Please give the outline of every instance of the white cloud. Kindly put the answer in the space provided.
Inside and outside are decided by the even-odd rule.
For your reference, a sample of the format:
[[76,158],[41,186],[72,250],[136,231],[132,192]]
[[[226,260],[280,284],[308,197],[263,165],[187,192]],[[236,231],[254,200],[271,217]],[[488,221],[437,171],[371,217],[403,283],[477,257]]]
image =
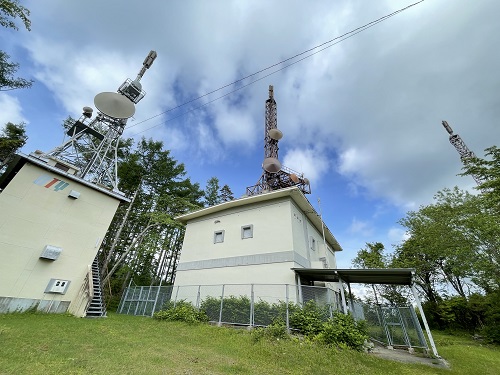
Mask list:
[[388,229],[387,237],[388,239],[391,243],[391,245],[396,245],[408,239],[410,237],[409,236],[403,228],[399,227],[392,227]]
[[1,107],[0,116],[0,129],[8,122],[16,124],[23,122],[28,123],[28,120],[24,117],[21,104],[17,98],[13,96],[6,94],[2,93],[0,96],[0,109]]
[[355,218],[353,218],[351,222],[351,224],[349,228],[350,233],[366,237],[373,235],[374,231],[374,229],[372,223],[365,221],[359,220]]
[[303,176],[307,178],[313,183],[317,183],[329,169],[329,162],[327,156],[318,150],[312,149],[299,149],[295,148],[287,151],[283,159],[283,165],[305,175]]

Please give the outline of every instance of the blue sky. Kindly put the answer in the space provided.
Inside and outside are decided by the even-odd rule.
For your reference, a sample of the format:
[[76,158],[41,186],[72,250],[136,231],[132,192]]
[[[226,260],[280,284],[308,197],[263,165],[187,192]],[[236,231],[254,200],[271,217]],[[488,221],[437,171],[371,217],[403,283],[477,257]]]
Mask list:
[[136,76],[147,53],[154,48],[159,56],[141,81],[147,96],[141,101],[125,135],[161,139],[176,159],[185,164],[189,177],[203,186],[214,175],[239,197],[260,178],[263,155],[264,103],[272,83],[278,105],[278,126],[284,133],[279,153],[282,164],[305,174],[311,181],[312,193],[309,198],[315,208],[320,197],[324,220],[345,250],[337,256],[339,268],[348,268],[353,257],[366,242],[381,241],[389,250],[405,237],[397,222],[407,211],[431,202],[433,194],[445,187],[474,188],[473,178],[457,177],[462,165],[440,122],[445,119],[477,155],[499,141],[500,25],[496,19],[500,4],[492,0],[428,0],[322,52],[197,110],[193,109],[234,89],[230,87],[168,113],[163,112],[413,3],[405,0],[368,2],[360,0],[318,1],[160,1],[124,2],[119,0],[74,2],[60,0],[30,1],[22,1],[31,11],[32,32],[3,29],[0,35],[1,48],[21,64],[20,76],[36,80],[32,89],[0,92],[0,123],[26,121],[29,140],[23,151],[50,150],[63,141],[62,122],[68,115],[79,117],[83,106],[93,106],[93,96],[104,91],[115,91],[124,80]]

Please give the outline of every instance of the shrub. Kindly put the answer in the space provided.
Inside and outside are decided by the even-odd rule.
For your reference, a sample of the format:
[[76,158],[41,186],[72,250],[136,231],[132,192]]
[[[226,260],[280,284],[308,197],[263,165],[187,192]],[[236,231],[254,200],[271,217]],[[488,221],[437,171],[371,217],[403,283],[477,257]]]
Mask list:
[[368,338],[366,322],[364,321],[355,321],[351,315],[345,315],[339,312],[335,312],[333,318],[322,324],[320,332],[314,337],[314,341],[316,341],[329,346],[343,346],[360,351],[363,350],[365,342]]
[[276,320],[266,327],[264,328],[258,328],[252,331],[252,339],[255,341],[260,341],[261,339],[280,340],[284,340],[289,338],[290,336],[287,331],[286,324],[284,320],[280,319],[276,319]]
[[188,323],[192,323],[205,322],[209,321],[206,315],[203,311],[199,311],[190,303],[183,300],[177,302],[174,307],[173,303],[169,303],[165,304],[164,309],[157,312],[152,317],[159,320],[174,321],[182,321]]
[[290,315],[290,326],[306,336],[313,336],[317,334],[321,331],[323,323],[329,319],[329,311],[328,306],[319,306],[313,300],[309,300],[302,308],[294,308],[292,313]]

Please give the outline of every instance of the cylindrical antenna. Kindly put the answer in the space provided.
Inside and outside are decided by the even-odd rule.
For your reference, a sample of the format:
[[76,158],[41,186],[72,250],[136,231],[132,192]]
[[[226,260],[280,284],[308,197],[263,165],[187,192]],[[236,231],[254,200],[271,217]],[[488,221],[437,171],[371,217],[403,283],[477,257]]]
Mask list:
[[442,124],[450,135],[453,135],[453,131],[451,127],[447,122],[447,121],[442,120]]
[[152,65],[157,56],[157,52],[153,50],[151,50],[148,55],[145,59],[143,63],[143,66],[138,75],[136,79],[136,81],[140,81],[147,69],[149,69]]

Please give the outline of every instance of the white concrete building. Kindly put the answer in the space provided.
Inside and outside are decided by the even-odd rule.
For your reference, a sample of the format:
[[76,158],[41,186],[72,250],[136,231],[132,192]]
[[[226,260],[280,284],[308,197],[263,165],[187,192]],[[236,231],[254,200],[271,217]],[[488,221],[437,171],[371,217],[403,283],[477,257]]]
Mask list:
[[21,311],[31,308],[49,312],[70,312],[78,316],[83,316],[92,294],[92,277],[90,268],[120,202],[126,199],[123,196],[106,188],[98,186],[75,176],[75,168],[61,161],[38,158],[34,155],[18,155],[0,179],[0,312]]
[[292,268],[336,268],[335,252],[342,250],[335,238],[309,202],[298,188],[292,187],[247,197],[227,202],[184,215],[176,219],[186,224],[186,231],[174,286],[236,284],[284,284],[297,285],[298,280]]

